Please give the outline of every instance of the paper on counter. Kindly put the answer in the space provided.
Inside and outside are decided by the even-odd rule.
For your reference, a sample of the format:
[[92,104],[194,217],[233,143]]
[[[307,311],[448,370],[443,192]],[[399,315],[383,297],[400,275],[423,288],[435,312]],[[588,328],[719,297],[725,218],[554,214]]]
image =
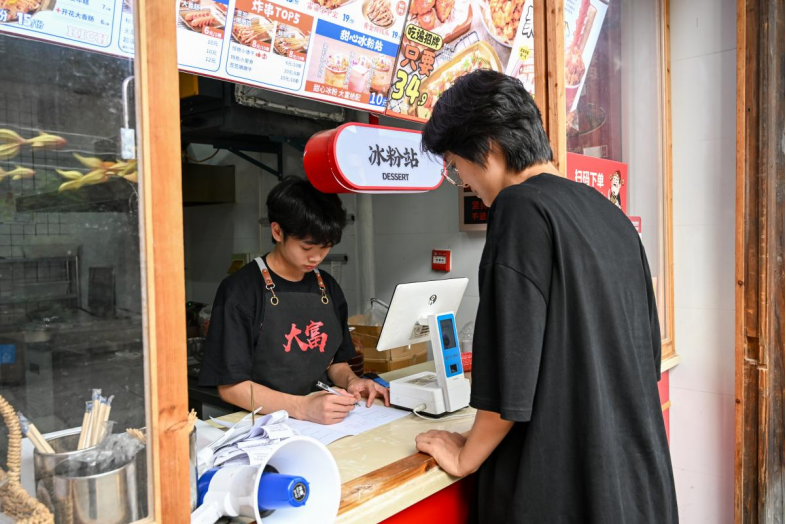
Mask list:
[[362,402],[341,423],[326,425],[311,422],[292,419],[287,420],[287,425],[296,430],[298,434],[311,437],[326,445],[345,437],[357,435],[407,416],[411,412],[376,404],[373,404],[369,409]]

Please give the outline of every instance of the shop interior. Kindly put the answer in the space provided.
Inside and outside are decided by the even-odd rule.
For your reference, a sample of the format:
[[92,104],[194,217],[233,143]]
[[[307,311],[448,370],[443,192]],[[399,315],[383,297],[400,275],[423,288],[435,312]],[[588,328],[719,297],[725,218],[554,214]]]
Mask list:
[[[28,64],[11,79],[3,79],[0,95],[0,119],[10,129],[31,136],[44,129],[68,141],[66,148],[37,150],[23,145],[15,162],[38,172],[34,178],[18,177],[4,183],[0,229],[0,347],[0,382],[9,401],[33,419],[43,433],[79,425],[92,387],[114,393],[113,417],[122,428],[144,426],[144,374],[141,306],[138,198],[133,169],[128,180],[63,188],[70,181],[64,173],[91,165],[91,159],[120,160],[122,129],[134,126],[132,68],[130,61],[39,43],[4,37],[0,53],[10,56],[30,48]],[[273,247],[264,205],[267,194],[283,175],[305,176],[302,159],[305,145],[313,134],[349,122],[370,122],[368,113],[196,75],[180,74],[186,298],[190,401],[203,418],[230,410],[215,393],[196,387],[205,316],[223,277]],[[330,272],[344,289],[352,316],[364,314],[373,298],[388,302],[396,284],[459,276],[471,279],[456,318],[460,330],[472,322],[478,305],[477,266],[485,239],[484,231],[461,231],[458,225],[460,210],[455,187],[446,184],[426,194],[340,195],[351,219],[342,239],[320,269]],[[630,133],[657,108],[638,101],[655,98],[656,57],[644,64],[645,46],[632,37],[635,28],[621,34],[620,11],[611,8],[578,109],[568,114],[568,150],[627,162],[638,174],[658,170],[657,131]],[[662,263],[659,196],[657,177],[635,176],[628,182],[629,215],[644,216],[645,241],[654,277]],[[449,248],[454,256],[450,274],[431,270],[431,251]],[[371,123],[416,130],[420,125],[399,119],[373,116]],[[645,8],[627,10],[624,15],[648,27]],[[637,76],[614,68],[619,61],[639,63]],[[2,354],[3,348],[14,347],[15,355]],[[57,53],[56,68],[51,66],[51,53]],[[602,152],[595,143],[611,144]]]

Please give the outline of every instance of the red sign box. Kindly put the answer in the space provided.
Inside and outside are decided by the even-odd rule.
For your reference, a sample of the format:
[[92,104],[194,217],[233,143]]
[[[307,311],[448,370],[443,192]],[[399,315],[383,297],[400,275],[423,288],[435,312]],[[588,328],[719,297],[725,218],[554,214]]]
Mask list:
[[573,153],[567,153],[567,170],[566,174],[569,179],[594,187],[627,214],[627,194],[628,168],[627,164]]

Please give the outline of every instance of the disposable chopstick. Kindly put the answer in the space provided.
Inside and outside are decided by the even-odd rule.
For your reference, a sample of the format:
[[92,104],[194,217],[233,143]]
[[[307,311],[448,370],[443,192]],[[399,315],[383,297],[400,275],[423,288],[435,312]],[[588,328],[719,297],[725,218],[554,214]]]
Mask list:
[[103,408],[102,404],[104,399],[101,395],[101,389],[93,389],[93,393],[92,397],[93,401],[93,411],[89,438],[86,443],[86,447],[91,447],[95,445],[95,442],[98,436],[100,426],[100,422],[102,415],[101,411]]
[[77,450],[83,449],[86,437],[87,437],[90,417],[92,410],[92,401],[86,401],[86,407],[81,428],[80,435],[78,443]]
[[87,421],[83,423],[82,430],[80,437],[80,442],[78,446],[78,450],[82,450],[89,446],[89,445],[93,423],[93,419],[97,408],[92,400],[86,403],[87,410],[86,417]]
[[39,431],[33,423],[29,424],[28,434],[32,434],[35,438],[41,442],[44,448],[46,453],[54,454],[55,452],[54,450],[45,438],[41,435]]
[[111,404],[114,396],[110,396],[105,403],[102,399],[102,407],[100,424],[99,433],[94,445],[102,441],[106,433],[107,428],[106,425],[109,419],[111,411]]
[[49,454],[55,453],[54,449],[49,444],[46,440],[40,433],[32,422],[30,422],[20,411],[18,415],[21,428],[23,432],[40,453]]

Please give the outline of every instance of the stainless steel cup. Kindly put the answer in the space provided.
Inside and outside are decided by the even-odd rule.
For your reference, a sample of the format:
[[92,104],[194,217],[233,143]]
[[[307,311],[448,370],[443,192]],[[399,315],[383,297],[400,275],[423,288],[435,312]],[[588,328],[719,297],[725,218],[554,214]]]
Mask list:
[[54,472],[57,466],[62,462],[94,448],[77,451],[80,433],[64,436],[47,440],[56,453],[52,454],[40,454],[36,448],[34,451],[34,476],[37,498],[48,507],[50,511],[54,511],[53,494],[53,482]]
[[117,467],[97,466],[71,458],[62,462],[56,467],[53,481],[54,487],[55,522],[66,522],[74,524],[122,524],[138,520],[139,516],[137,495],[135,459]]

